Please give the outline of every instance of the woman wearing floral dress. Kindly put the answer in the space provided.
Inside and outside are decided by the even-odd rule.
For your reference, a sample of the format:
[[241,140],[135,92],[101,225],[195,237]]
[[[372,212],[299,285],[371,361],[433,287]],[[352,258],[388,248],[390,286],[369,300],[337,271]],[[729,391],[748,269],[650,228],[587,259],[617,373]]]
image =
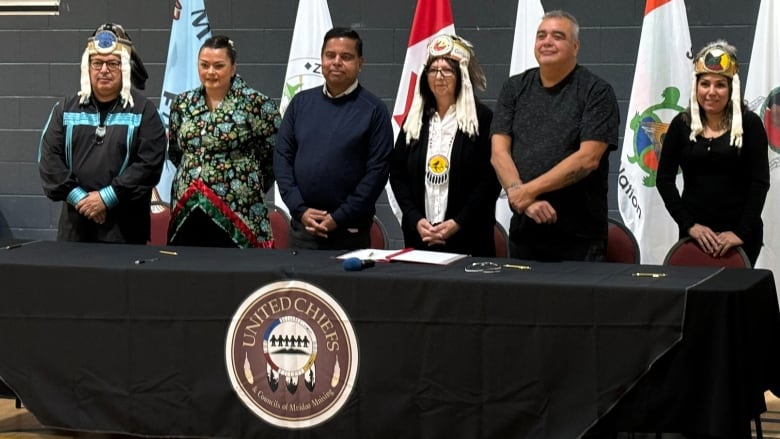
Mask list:
[[266,203],[262,197],[274,182],[272,159],[275,137],[280,121],[277,105],[267,96],[249,87],[236,72],[236,52],[233,42],[226,36],[214,36],[205,41],[199,52],[198,67],[201,86],[178,95],[171,105],[169,129],[169,158],[177,168],[172,187],[172,208],[168,242],[173,245],[224,247],[273,247],[273,242]]

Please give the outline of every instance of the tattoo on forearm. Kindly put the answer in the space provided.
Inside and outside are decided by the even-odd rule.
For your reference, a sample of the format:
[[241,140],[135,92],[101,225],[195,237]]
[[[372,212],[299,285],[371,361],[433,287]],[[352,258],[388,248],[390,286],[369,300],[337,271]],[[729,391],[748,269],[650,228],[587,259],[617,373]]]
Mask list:
[[577,182],[581,180],[586,177],[589,173],[586,169],[577,169],[577,170],[570,172],[566,177],[566,183],[568,184],[572,184]]

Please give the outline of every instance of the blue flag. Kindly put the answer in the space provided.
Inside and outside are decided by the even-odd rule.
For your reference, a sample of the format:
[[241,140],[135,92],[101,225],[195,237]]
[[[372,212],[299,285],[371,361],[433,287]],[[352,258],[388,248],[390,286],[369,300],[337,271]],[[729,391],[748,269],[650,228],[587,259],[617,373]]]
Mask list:
[[[177,0],[174,6],[171,33],[159,107],[159,111],[167,131],[169,120],[170,106],[177,94],[195,88],[200,85],[197,68],[198,52],[203,42],[211,36],[211,31],[203,0]],[[163,201],[170,202],[171,182],[176,170],[171,162],[166,160],[162,176],[156,188],[156,196]]]

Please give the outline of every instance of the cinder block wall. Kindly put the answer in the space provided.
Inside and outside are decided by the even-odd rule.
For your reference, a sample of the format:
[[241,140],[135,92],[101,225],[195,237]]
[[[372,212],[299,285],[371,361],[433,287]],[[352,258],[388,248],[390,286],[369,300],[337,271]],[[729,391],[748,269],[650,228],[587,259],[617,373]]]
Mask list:
[[[78,90],[79,62],[87,38],[97,25],[109,21],[120,23],[127,29],[150,74],[145,93],[158,104],[160,95],[169,38],[173,0],[62,0],[59,16],[44,17],[0,16],[0,237],[11,235],[16,238],[54,239],[60,206],[43,197],[37,174],[37,151],[40,132],[56,99]],[[293,0],[204,0],[213,33],[227,33],[237,42],[239,71],[251,85],[278,100],[280,96],[298,2]],[[645,0],[541,0],[545,10],[566,9],[580,20],[582,43],[579,60],[613,84],[619,100],[621,111],[621,136],[624,128],[645,4]],[[364,38],[366,63],[360,81],[378,95],[392,108],[402,67],[416,0],[329,0],[329,6],[334,25],[353,26]],[[480,97],[492,106],[503,81],[508,75],[517,5],[517,0],[451,0],[457,32],[474,43],[478,57],[488,77],[488,88]],[[748,67],[759,0],[686,0],[693,50],[714,39],[725,38],[737,46],[744,73]],[[379,203],[379,216],[388,226],[393,246],[402,246],[400,233],[384,196]],[[611,154],[610,215],[618,219],[616,189],[619,152]]]

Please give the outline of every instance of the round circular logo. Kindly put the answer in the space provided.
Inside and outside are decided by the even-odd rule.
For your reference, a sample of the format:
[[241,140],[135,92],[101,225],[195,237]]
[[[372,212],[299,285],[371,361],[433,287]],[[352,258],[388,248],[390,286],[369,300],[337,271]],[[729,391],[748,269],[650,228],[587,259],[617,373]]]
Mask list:
[[780,154],[780,87],[776,87],[770,92],[763,105],[764,111],[764,115],[763,120],[769,143],[770,148]]
[[101,54],[108,54],[113,53],[116,48],[118,41],[116,35],[112,32],[107,30],[103,30],[95,34],[94,38],[96,51]]
[[444,56],[450,53],[453,49],[454,44],[452,39],[448,36],[444,35],[439,35],[428,45],[429,53],[432,57]]
[[347,315],[332,297],[314,285],[299,281],[281,281],[264,286],[251,294],[239,307],[234,315],[228,331],[225,353],[228,372],[233,388],[243,403],[260,418],[275,426],[294,429],[313,427],[326,421],[335,415],[347,401],[354,386],[358,367],[358,350],[356,336]]

